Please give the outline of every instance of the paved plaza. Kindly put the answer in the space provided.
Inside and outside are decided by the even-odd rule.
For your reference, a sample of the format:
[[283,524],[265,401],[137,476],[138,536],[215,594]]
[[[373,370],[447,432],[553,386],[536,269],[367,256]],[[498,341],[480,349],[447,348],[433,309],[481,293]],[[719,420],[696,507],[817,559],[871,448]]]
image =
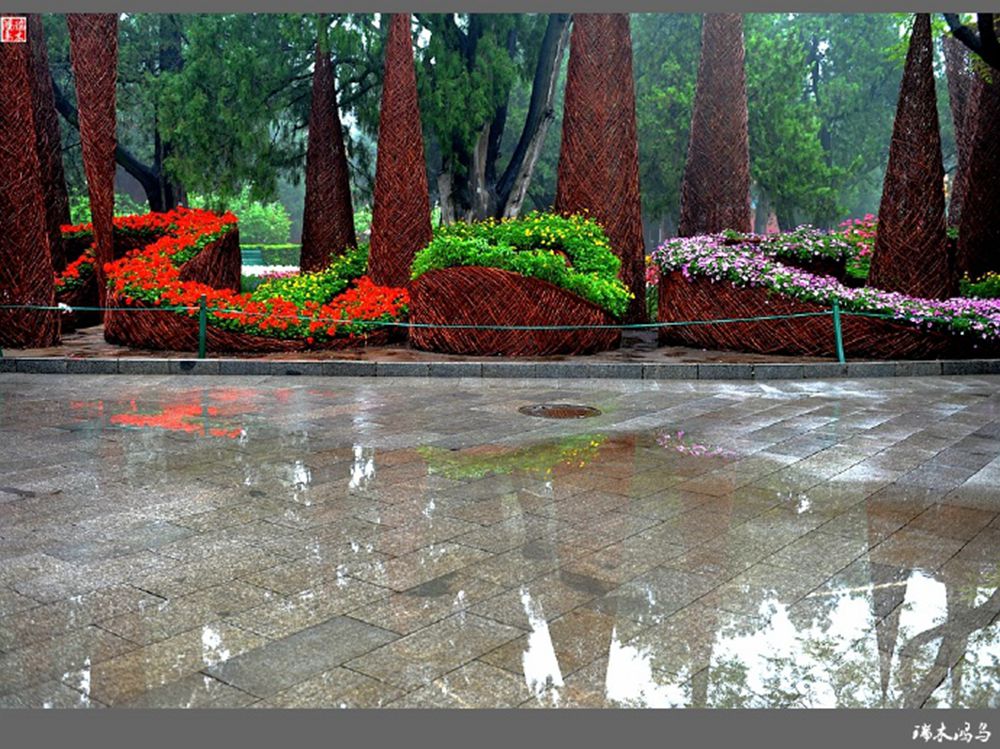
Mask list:
[[[0,376],[0,707],[999,707],[1000,696],[1000,377],[979,376],[758,383],[596,380],[29,375]],[[518,408],[539,403],[580,403],[603,412],[592,418],[557,420],[523,415]]]

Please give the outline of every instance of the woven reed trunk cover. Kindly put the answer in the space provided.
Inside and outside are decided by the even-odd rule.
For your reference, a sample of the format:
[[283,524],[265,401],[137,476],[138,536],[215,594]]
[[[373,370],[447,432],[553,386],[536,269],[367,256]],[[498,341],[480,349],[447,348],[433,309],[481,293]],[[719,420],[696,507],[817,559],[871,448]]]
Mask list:
[[102,306],[108,293],[103,265],[112,260],[116,126],[116,94],[118,43],[117,14],[68,14],[71,59],[77,95],[82,154],[88,187],[95,238],[97,284]]
[[199,282],[218,289],[228,289],[239,293],[241,284],[241,257],[238,230],[233,230],[207,246],[193,258],[180,268],[180,279],[185,282],[190,281]]
[[28,18],[29,47],[32,59],[32,94],[34,110],[37,148],[41,170],[48,233],[53,266],[58,273],[68,264],[59,227],[70,223],[69,205],[62,159],[61,135],[52,86],[41,16],[32,13]]
[[317,43],[313,81],[306,163],[306,178],[301,257],[302,271],[315,271],[327,267],[332,257],[357,244],[354,226],[347,160],[336,97],[334,71],[328,53],[323,53]]
[[958,226],[967,180],[967,168],[970,140],[969,102],[973,84],[973,74],[969,65],[969,54],[966,46],[949,34],[943,38],[944,54],[950,105],[957,150],[957,166],[952,182],[951,194],[948,209],[948,225]]
[[701,51],[687,157],[681,189],[681,212],[678,230],[679,237],[715,233],[728,229],[749,232],[753,229],[750,201],[750,175],[748,117],[744,62],[743,18],[741,14],[706,14],[703,21]]
[[989,271],[1000,272],[1000,70],[992,69],[993,83],[988,83],[978,75],[975,79],[967,117],[967,127],[971,132],[967,170],[967,183],[960,220],[957,264],[960,272],[967,273],[973,278],[978,278]]
[[369,275],[376,284],[401,287],[410,281],[410,269],[415,253],[426,246],[432,238],[428,188],[410,28],[410,15],[406,13],[392,14],[387,40],[377,148],[377,157],[372,224],[370,238]]
[[560,213],[587,213],[601,224],[609,238],[611,247],[621,261],[620,277],[635,296],[626,313],[626,322],[641,322],[646,319],[644,267],[644,241],[642,227],[637,133],[631,40],[628,14],[574,14],[569,56],[555,208]]
[[[754,353],[832,357],[836,355],[832,316],[825,316],[722,324],[681,326],[660,329],[660,342],[686,345],[718,350],[734,350]],[[828,307],[776,295],[761,287],[740,288],[726,281],[713,282],[705,278],[685,279],[680,270],[661,276],[659,315],[660,322],[689,321],[822,312],[829,312]],[[843,315],[842,330],[846,356],[876,359],[914,359],[945,356],[993,356],[1000,352],[1000,346],[980,344],[978,349],[971,338],[924,330],[891,321]]]
[[942,299],[958,294],[957,274],[948,252],[945,217],[944,175],[933,69],[933,50],[929,14],[917,14],[906,59],[894,125],[878,218],[878,229],[868,282],[869,286],[919,297]]
[[[50,253],[32,107],[30,42],[0,44],[0,166],[0,305],[22,304],[52,306],[55,300],[54,275]],[[49,346],[59,339],[59,319],[55,311],[0,309],[0,347]]]
[[[499,269],[474,266],[465,266],[429,271],[411,283],[410,319],[412,323],[436,325],[520,326],[616,325],[615,319],[596,305],[548,282]],[[448,353],[476,355],[533,356],[555,354],[584,354],[614,348],[620,340],[620,329],[578,330],[485,330],[454,328],[415,328],[410,330],[410,342],[417,348]]]

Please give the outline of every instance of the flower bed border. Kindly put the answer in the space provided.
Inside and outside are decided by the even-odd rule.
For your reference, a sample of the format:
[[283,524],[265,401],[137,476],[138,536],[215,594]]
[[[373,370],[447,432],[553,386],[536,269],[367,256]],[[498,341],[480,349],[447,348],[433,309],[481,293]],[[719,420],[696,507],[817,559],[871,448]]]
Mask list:
[[[828,306],[798,300],[773,292],[762,286],[740,287],[727,280],[714,281],[706,277],[686,278],[680,270],[661,275],[659,294],[659,322],[670,322],[829,312]],[[761,321],[666,327],[660,329],[660,342],[768,354],[834,357],[836,353],[832,315]],[[846,357],[873,359],[916,359],[977,356],[987,357],[1000,355],[1000,345],[968,336],[961,336],[938,330],[925,330],[901,322],[843,314],[842,319],[843,343]]]
[[[601,307],[549,282],[500,269],[478,266],[456,266],[428,271],[411,282],[410,321],[417,325],[537,326],[616,325],[618,321]],[[588,354],[615,348],[620,341],[621,329],[561,330],[488,330],[440,327],[412,327],[409,340],[414,347],[436,352],[471,355],[536,356],[559,354]]]

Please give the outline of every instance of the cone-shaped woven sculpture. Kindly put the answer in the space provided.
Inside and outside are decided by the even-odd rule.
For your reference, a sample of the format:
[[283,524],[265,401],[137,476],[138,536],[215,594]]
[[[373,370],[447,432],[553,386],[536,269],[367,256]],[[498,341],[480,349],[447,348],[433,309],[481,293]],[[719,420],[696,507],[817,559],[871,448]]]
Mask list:
[[957,151],[957,165],[952,181],[952,187],[948,210],[948,225],[958,226],[967,180],[967,168],[971,131],[968,106],[973,84],[973,74],[969,65],[968,48],[949,34],[943,41],[949,98]]
[[[0,305],[55,305],[54,277],[46,228],[46,218],[32,107],[30,40],[28,44],[16,43],[0,44],[0,99],[3,109],[0,119]],[[14,347],[47,346],[58,341],[59,321],[55,310],[0,309],[0,346]]]
[[974,80],[966,117],[966,128],[969,132],[966,186],[960,220],[957,265],[960,273],[967,273],[973,280],[990,271],[1000,272],[1000,140],[997,123],[1000,123],[1000,70],[991,69],[992,82],[987,82],[978,72]]
[[555,209],[563,213],[587,213],[601,224],[609,238],[612,250],[621,260],[620,277],[635,296],[626,314],[625,322],[645,321],[644,242],[642,228],[636,117],[630,29],[628,14],[574,14],[569,57]]
[[30,14],[27,22],[32,65],[32,92],[35,122],[37,148],[41,171],[48,234],[53,266],[57,272],[62,270],[67,262],[61,236],[60,226],[70,223],[69,206],[62,157],[61,138],[50,73],[41,16],[37,14]]
[[745,81],[743,23],[742,14],[706,14],[703,19],[701,52],[687,157],[681,191],[681,212],[678,230],[680,236],[714,233],[729,229],[747,232],[752,231],[747,95]]
[[945,217],[944,175],[933,71],[933,51],[929,13],[916,15],[904,69],[878,218],[878,229],[868,282],[873,287],[925,298],[947,298],[957,293],[957,274],[948,254]]
[[92,220],[94,229],[96,259],[95,266],[100,304],[104,306],[107,290],[103,265],[113,259],[113,229],[116,128],[116,92],[118,45],[117,14],[68,14],[67,19],[70,35],[70,51],[77,96],[82,153],[89,194]]
[[429,197],[411,36],[409,13],[392,14],[387,40],[377,148],[377,158],[370,246],[369,274],[374,282],[381,285],[402,286],[409,282],[413,256],[430,242],[432,235],[429,207]]
[[336,98],[334,73],[329,54],[317,43],[312,92],[306,165],[306,180],[302,237],[301,266],[302,271],[315,271],[326,267],[333,256],[342,254],[348,247],[356,246],[347,159]]

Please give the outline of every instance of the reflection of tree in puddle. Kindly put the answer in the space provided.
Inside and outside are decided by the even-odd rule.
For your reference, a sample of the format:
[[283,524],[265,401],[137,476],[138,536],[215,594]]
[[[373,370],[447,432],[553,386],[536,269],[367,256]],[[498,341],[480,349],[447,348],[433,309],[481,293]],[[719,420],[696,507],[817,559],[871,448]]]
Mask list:
[[[811,605],[789,607],[775,597],[768,602],[775,612],[766,622],[718,611],[700,634],[696,628],[663,629],[660,637],[639,637],[625,646],[611,638],[606,679],[606,699],[624,706],[754,707],[851,707],[996,706],[1000,655],[1000,628],[990,623],[1000,609],[1000,590],[996,589],[974,609],[957,605],[947,584],[919,570],[912,570],[900,582],[834,589],[805,598]],[[890,587],[901,602],[891,616],[879,620],[874,613],[875,595],[881,585]],[[696,656],[704,637],[711,644],[706,669]]]

